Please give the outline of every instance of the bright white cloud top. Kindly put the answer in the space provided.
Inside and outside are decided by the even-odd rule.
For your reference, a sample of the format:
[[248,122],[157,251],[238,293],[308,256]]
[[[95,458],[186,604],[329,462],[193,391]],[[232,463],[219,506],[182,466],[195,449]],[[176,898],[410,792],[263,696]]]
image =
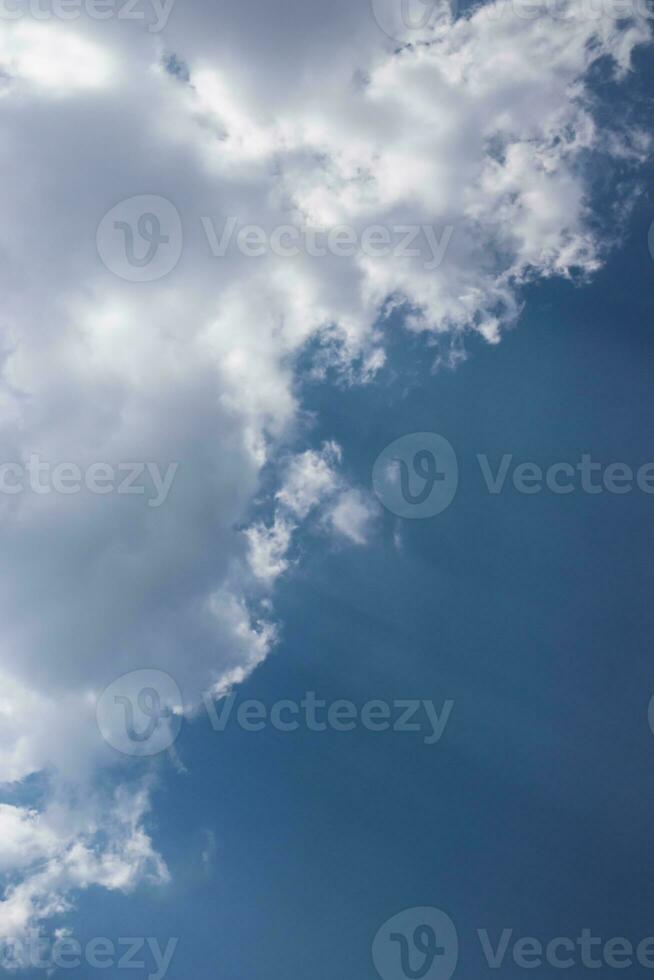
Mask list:
[[[375,3],[377,18],[397,40],[381,30],[367,3],[278,4],[268,1],[212,11],[203,3],[178,3],[160,32],[125,19],[0,19],[3,207],[0,235],[3,320],[0,456],[2,461],[72,463],[85,473],[99,461],[115,468],[136,461],[179,464],[162,506],[149,507],[146,495],[88,491],[1,493],[0,783],[47,772],[49,797],[43,811],[0,806],[0,870],[9,877],[0,912],[0,938],[13,936],[65,909],[72,894],[92,884],[127,890],[145,878],[165,880],[166,867],[144,829],[148,790],[145,762],[116,760],[95,726],[94,704],[100,691],[124,671],[146,667],[167,670],[178,682],[189,710],[209,688],[226,689],[264,659],[277,634],[270,594],[291,562],[294,531],[319,510],[316,529],[359,547],[370,535],[376,513],[364,491],[345,485],[338,446],[308,451],[294,382],[297,358],[312,340],[322,340],[316,371],[333,364],[347,382],[372,383],[384,363],[384,328],[390,312],[403,308],[405,328],[447,337],[474,330],[493,343],[519,317],[521,286],[537,277],[586,275],[598,268],[604,251],[593,226],[586,173],[595,154],[638,163],[650,151],[647,136],[625,123],[610,131],[597,128],[587,78],[604,61],[618,79],[629,71],[633,50],[649,39],[649,25],[640,13],[622,20],[569,2],[527,18],[502,1],[455,20],[443,13],[401,38],[393,1]],[[101,217],[124,199],[152,194],[170,200],[182,220],[183,243],[174,269],[152,282],[130,282],[111,273],[95,251]],[[265,463],[281,459],[273,523],[248,522]],[[255,257],[221,235],[228,220],[263,229],[264,253]],[[122,766],[109,805],[97,773]],[[294,228],[302,247],[290,250],[280,227]],[[410,255],[397,242],[417,228]]]

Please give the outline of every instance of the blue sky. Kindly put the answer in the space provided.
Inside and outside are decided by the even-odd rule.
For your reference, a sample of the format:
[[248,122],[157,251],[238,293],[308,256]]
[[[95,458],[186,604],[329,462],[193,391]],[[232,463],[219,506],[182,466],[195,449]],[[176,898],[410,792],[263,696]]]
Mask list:
[[[86,21],[77,41],[124,60],[129,86],[65,72],[41,41],[12,64],[6,110],[15,158],[50,110],[72,133],[95,107],[102,115],[102,152],[78,135],[80,159],[100,168],[91,188],[73,189],[55,149],[51,188],[37,164],[29,173],[49,219],[41,229],[29,211],[24,237],[14,243],[16,270],[29,250],[36,283],[28,301],[21,272],[9,272],[2,461],[23,460],[27,448],[54,462],[180,462],[168,499],[153,508],[142,497],[19,495],[3,502],[7,631],[0,667],[0,830],[0,940],[64,928],[82,947],[98,937],[177,939],[167,978],[402,980],[396,960],[379,974],[372,957],[373,938],[389,919],[406,909],[437,908],[450,916],[460,939],[456,977],[482,977],[488,972],[477,930],[520,937],[626,937],[635,945],[653,934],[649,853],[654,747],[647,711],[654,692],[651,533],[653,495],[634,487],[630,493],[520,493],[508,478],[502,493],[490,494],[477,457],[547,468],[591,456],[601,466],[654,464],[652,363],[652,169],[645,135],[651,127],[651,49],[637,48],[626,79],[611,74],[636,38],[609,31],[602,60],[588,65],[586,25],[568,52],[549,22],[500,20],[489,35],[474,21],[455,41],[452,23],[405,48],[337,5],[327,34],[302,42],[298,11],[277,12],[272,29],[289,45],[275,57],[230,7],[225,32],[268,52],[256,68],[216,58],[251,114],[246,125],[214,76],[204,11],[173,12],[162,43],[189,70],[153,79],[158,39]],[[195,217],[231,213],[270,228],[283,193],[357,229],[384,221],[453,224],[454,243],[431,280],[419,266],[317,259],[318,265],[207,256]],[[431,745],[424,715],[419,731],[245,729],[234,716],[217,732],[201,702],[209,690],[217,702],[300,703],[310,691],[327,704],[383,702],[419,701],[451,708],[441,738]],[[416,433],[436,433],[452,444],[459,482],[452,504],[432,518],[404,519],[386,509],[371,485],[374,462],[391,442]],[[115,242],[95,248],[93,219],[146,192],[173,200],[185,232],[175,266],[148,283],[117,273]],[[118,713],[95,720],[97,699],[121,677],[171,675],[187,715],[171,750],[135,759]],[[450,67],[471,58],[460,104],[440,115],[422,101],[420,83],[438,95],[428,52],[438,50]],[[349,149],[362,117],[348,86],[357,63],[370,74],[380,129]],[[490,83],[511,51],[542,104],[537,128],[507,82]],[[395,187],[403,168],[456,184],[449,157],[461,165],[461,201],[441,201],[439,187]],[[312,138],[291,145],[307,120],[320,121],[328,164],[315,174]],[[471,139],[480,117],[497,106],[499,150]],[[295,49],[310,90],[298,97],[282,59]],[[365,165],[379,196],[361,201],[351,167]],[[270,177],[269,127],[278,116],[287,128]],[[104,970],[81,966],[54,975],[122,977],[116,957]],[[104,126],[121,111],[123,146],[110,147]],[[567,71],[565,112],[557,116],[558,84]],[[163,163],[129,159],[165,147]],[[509,951],[501,976],[523,975]],[[319,59],[323,45],[336,59],[329,73]],[[135,708],[144,684],[123,688]],[[45,972],[24,964],[18,975],[34,980]],[[437,961],[427,980],[450,980]],[[55,255],[57,229],[70,254]],[[428,140],[415,138],[420,112]],[[52,299],[51,332],[42,325]]]
[[[449,511],[429,521],[402,524],[402,551],[393,546],[394,519],[389,516],[376,543],[364,552],[325,551],[308,542],[306,560],[278,591],[285,633],[277,651],[242,687],[239,695],[269,704],[313,690],[328,701],[415,698],[456,701],[449,728],[440,744],[426,747],[416,734],[244,732],[237,725],[215,733],[206,719],[186,728],[177,744],[189,774],[164,768],[157,794],[156,839],[170,864],[174,882],[160,893],[145,889],[128,899],[95,892],[73,918],[77,935],[179,935],[180,944],[168,976],[225,977],[375,977],[369,946],[379,926],[398,910],[423,905],[446,909],[460,930],[462,976],[484,969],[476,929],[540,937],[575,936],[586,926],[605,938],[650,936],[651,867],[648,861],[653,742],[646,718],[653,678],[649,499],[645,496],[488,496],[473,460],[479,451],[497,458],[506,452],[543,465],[589,452],[599,461],[623,461],[637,466],[651,458],[652,261],[646,246],[650,211],[644,201],[633,217],[624,247],[587,288],[551,283],[531,291],[524,322],[495,348],[477,344],[458,371],[431,374],[427,359],[414,363],[412,388],[400,377],[372,393],[314,386],[306,401],[320,412],[322,435],[336,435],[354,465],[354,479],[367,480],[377,449],[398,434],[425,429],[447,434],[461,459],[460,493]],[[208,868],[200,855],[215,840]],[[510,964],[502,975],[519,977],[523,971]]]

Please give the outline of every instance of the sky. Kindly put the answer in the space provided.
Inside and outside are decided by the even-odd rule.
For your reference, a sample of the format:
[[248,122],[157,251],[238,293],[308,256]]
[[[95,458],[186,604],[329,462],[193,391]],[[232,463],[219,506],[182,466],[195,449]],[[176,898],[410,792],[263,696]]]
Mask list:
[[649,841],[654,737],[650,514],[654,501],[651,370],[654,249],[651,147],[652,63],[647,8],[568,2],[532,10],[514,0],[474,8],[385,2],[172,4],[62,5],[6,3],[0,14],[3,173],[0,488],[2,642],[0,656],[0,969],[15,976],[144,977],[449,979],[626,968],[639,977],[654,967]]

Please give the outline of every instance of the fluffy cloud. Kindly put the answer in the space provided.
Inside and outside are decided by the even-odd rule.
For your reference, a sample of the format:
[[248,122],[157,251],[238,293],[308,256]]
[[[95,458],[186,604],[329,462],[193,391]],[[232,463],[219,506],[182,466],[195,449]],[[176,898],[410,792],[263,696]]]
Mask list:
[[349,486],[338,470],[342,457],[342,449],[333,441],[324,444],[320,450],[308,450],[293,456],[282,464],[284,471],[279,490],[274,495],[276,505],[271,523],[256,521],[244,531],[249,547],[248,559],[251,570],[257,580],[270,585],[290,567],[294,533],[301,521],[310,529],[312,525],[307,519],[317,511],[321,514],[313,529],[320,533],[330,533],[357,545],[364,545],[377,509],[368,494]]
[[337,489],[339,480],[335,467],[342,460],[342,450],[335,442],[324,444],[321,451],[307,451],[294,457],[288,465],[282,486],[275,496],[283,508],[298,518],[306,518],[313,508],[319,505],[324,498],[332,495]]
[[[604,254],[591,220],[587,169],[595,154],[637,163],[649,151],[647,138],[626,123],[610,132],[598,130],[587,73],[603,59],[624,75],[635,47],[650,37],[643,18],[517,16],[505,5],[492,5],[453,21],[445,12],[408,38],[387,36],[364,4],[221,4],[220,15],[200,1],[177,5],[162,35],[123,19],[0,23],[3,191],[0,230],[0,282],[4,299],[0,415],[0,459],[23,464],[35,453],[52,464],[119,467],[136,461],[178,466],[171,491],[158,509],[135,493],[1,493],[0,782],[47,770],[52,794],[38,813],[14,805],[0,808],[0,869],[9,876],[0,914],[14,931],[67,908],[70,892],[94,883],[126,890],[147,874],[160,881],[166,874],[145,830],[147,789],[91,791],[80,814],[74,803],[115,761],[94,725],[94,703],[105,684],[137,666],[169,671],[190,711],[207,688],[222,693],[262,661],[277,636],[270,597],[276,580],[294,562],[293,539],[300,521],[361,546],[372,532],[374,511],[367,496],[340,476],[340,449],[331,443],[316,451],[299,446],[296,366],[312,341],[323,351],[313,369],[337,368],[345,380],[371,381],[384,364],[384,325],[392,310],[403,309],[406,329],[455,336],[472,329],[494,342],[520,312],[520,287],[535,277],[593,273]],[[176,266],[154,282],[130,282],[103,266],[96,249],[96,230],[103,215],[122,200],[145,194],[166,198],[181,216],[184,243]],[[282,470],[269,521],[251,518],[264,467],[274,461]],[[228,220],[260,226],[267,248],[252,256],[237,236],[220,245]],[[271,246],[277,229],[291,225],[301,244],[291,255]],[[398,8],[386,0],[375,7],[382,22]]]
[[336,500],[328,514],[332,527],[346,539],[358,545],[364,545],[368,538],[370,527],[376,515],[376,508],[366,496],[358,489],[351,489],[341,493]]
[[[43,813],[16,807],[0,806],[0,834],[2,841],[0,856],[0,870],[13,872],[1,906],[0,939],[8,948],[4,950],[3,961],[21,965],[20,944],[26,930],[40,920],[65,913],[70,907],[68,896],[72,891],[83,890],[93,885],[127,893],[145,878],[157,884],[167,881],[169,876],[164,863],[153,849],[150,839],[140,825],[148,806],[147,794],[143,788],[133,793],[121,788],[113,797],[110,815],[103,820],[102,829],[98,827],[99,809],[87,801],[78,801],[74,810],[55,802]],[[110,839],[108,845],[100,839],[106,836]]]

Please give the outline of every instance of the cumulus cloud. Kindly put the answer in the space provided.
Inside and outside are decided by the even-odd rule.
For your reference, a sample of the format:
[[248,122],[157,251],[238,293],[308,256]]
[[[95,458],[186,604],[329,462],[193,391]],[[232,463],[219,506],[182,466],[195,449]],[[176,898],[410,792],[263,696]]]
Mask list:
[[[8,946],[2,960],[21,966],[20,944],[25,931],[43,920],[70,910],[69,893],[96,885],[115,891],[129,892],[144,879],[161,884],[169,879],[168,871],[140,824],[149,805],[146,791],[142,788],[134,793],[120,788],[113,798],[110,814],[104,817],[101,829],[97,826],[101,811],[94,803],[79,801],[74,810],[55,802],[43,813],[18,807],[0,806],[0,835],[2,839],[0,870],[12,872],[1,907],[0,940]],[[102,842],[102,837],[108,837],[109,843]]]
[[[225,692],[264,659],[278,635],[271,600],[275,582],[298,558],[292,551],[300,523],[360,546],[371,535],[375,513],[363,489],[347,485],[336,444],[299,452],[297,367],[311,342],[320,342],[322,372],[334,365],[345,379],[372,382],[385,363],[384,333],[389,314],[400,309],[407,329],[445,336],[476,331],[493,343],[520,313],[522,285],[536,277],[591,275],[604,255],[593,225],[587,171],[594,154],[638,164],[650,150],[646,136],[626,123],[600,131],[587,75],[599,62],[610,62],[617,77],[628,72],[633,50],[650,37],[644,18],[517,17],[496,3],[455,20],[444,14],[406,39],[381,30],[367,4],[266,3],[209,5],[193,0],[175,7],[163,34],[122,19],[0,23],[3,191],[0,230],[0,281],[3,297],[0,391],[0,459],[25,466],[35,452],[50,465],[107,466],[113,472],[128,463],[176,464],[175,478],[163,505],[152,509],[139,493],[37,491],[0,493],[0,612],[4,628],[0,645],[0,781],[13,783],[47,770],[51,795],[39,812],[15,805],[0,809],[1,869],[8,877],[0,917],[14,931],[68,907],[70,893],[94,883],[128,890],[144,876],[163,881],[167,873],[147,834],[147,785],[123,794],[97,788],[98,774],[117,765],[94,724],[94,705],[103,687],[134,667],[166,670],[178,683],[189,712],[206,690]],[[184,241],[173,269],[153,282],[137,282],[101,264],[95,236],[104,213],[139,194],[165,198],[179,214]],[[269,521],[251,517],[266,465],[282,469]],[[254,256],[237,232],[249,224],[261,229],[265,251]],[[298,249],[272,247],[283,225],[295,230]],[[95,786],[82,813],[75,810],[81,787]]]

